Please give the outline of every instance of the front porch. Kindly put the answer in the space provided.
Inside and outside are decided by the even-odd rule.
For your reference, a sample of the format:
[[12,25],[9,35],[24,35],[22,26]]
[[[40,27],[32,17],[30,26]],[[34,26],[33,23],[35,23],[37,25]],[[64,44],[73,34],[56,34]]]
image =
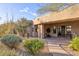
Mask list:
[[[77,27],[79,24],[79,20],[75,21],[69,21],[63,22],[49,23],[41,24],[35,25],[35,31],[34,35],[37,37],[42,38],[55,37],[70,37],[71,39],[72,35],[77,34],[75,35],[79,35],[79,27]],[[69,20],[71,20],[70,18]]]

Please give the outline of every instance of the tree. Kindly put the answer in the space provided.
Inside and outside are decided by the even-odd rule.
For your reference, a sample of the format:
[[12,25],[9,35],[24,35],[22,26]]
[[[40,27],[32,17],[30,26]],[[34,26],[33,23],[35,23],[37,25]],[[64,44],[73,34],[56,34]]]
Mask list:
[[0,37],[4,36],[2,35],[11,34],[18,34],[24,37],[25,35],[26,33],[27,35],[27,28],[32,25],[32,21],[28,20],[25,18],[20,18],[19,20],[15,22],[11,21],[0,25]]
[[40,14],[46,13],[49,12],[56,12],[60,10],[60,8],[63,9],[66,7],[71,6],[69,5],[73,5],[74,4],[62,3],[50,3],[52,4],[47,4],[39,9],[37,12]]
[[27,27],[32,25],[32,21],[28,20],[25,18],[20,18],[16,23],[16,29],[20,35],[24,37],[26,35],[27,31]]
[[0,31],[0,36],[2,36],[8,34],[13,34],[13,29],[15,28],[15,24],[13,23],[8,22],[8,23],[1,24],[0,27],[1,28]]

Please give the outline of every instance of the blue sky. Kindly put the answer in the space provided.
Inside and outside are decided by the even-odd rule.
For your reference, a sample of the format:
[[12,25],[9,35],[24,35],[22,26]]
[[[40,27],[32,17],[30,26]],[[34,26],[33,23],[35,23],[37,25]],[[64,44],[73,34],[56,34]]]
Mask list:
[[[48,3],[0,3],[0,24],[6,22],[8,19],[8,22],[11,18],[12,20],[12,16],[14,21],[15,21],[23,17],[27,18],[29,20],[33,20],[37,17],[39,16],[37,12],[38,8],[39,10],[40,8],[41,7],[47,4]],[[68,7],[69,4],[67,4],[65,5],[59,9],[62,10],[64,8]]]
[[3,4],[0,3],[0,23],[6,22],[7,20],[5,19],[12,19],[12,15],[15,21],[16,20],[22,17],[26,17],[27,19],[32,20],[38,16],[37,11],[40,7],[44,5],[45,4],[35,3],[23,3],[25,4],[21,3],[5,3],[7,4],[3,3],[5,4],[1,3]]

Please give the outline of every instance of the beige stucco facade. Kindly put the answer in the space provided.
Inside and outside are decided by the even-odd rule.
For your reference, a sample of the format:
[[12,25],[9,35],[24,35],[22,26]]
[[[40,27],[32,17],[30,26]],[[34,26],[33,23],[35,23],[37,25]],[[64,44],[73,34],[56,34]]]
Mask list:
[[[41,16],[35,19],[33,22],[34,25],[37,26],[37,32],[35,32],[35,35],[37,33],[37,37],[43,38],[46,37],[47,32],[51,32],[49,34],[51,37],[56,36],[58,36],[58,33],[61,32],[61,34],[64,33],[63,35],[66,34],[67,34],[68,30],[69,29],[70,29],[71,33],[75,33],[75,34],[79,35],[79,25],[78,27],[79,23],[79,4],[76,4],[67,8],[62,11],[58,12],[50,13],[43,16]],[[50,28],[50,31],[46,29]],[[68,26],[69,28],[67,28]],[[69,26],[70,26],[71,27],[69,27]]]

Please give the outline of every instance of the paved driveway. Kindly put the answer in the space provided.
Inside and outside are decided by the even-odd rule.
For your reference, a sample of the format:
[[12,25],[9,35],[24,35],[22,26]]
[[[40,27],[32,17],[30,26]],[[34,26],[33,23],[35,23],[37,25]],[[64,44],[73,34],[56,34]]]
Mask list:
[[54,56],[69,56],[73,55],[69,53],[62,48],[61,45],[63,45],[63,46],[68,44],[70,41],[68,38],[62,38],[64,37],[56,38],[58,37],[54,37],[52,38],[46,38],[45,40],[48,45],[49,53],[50,53]]

